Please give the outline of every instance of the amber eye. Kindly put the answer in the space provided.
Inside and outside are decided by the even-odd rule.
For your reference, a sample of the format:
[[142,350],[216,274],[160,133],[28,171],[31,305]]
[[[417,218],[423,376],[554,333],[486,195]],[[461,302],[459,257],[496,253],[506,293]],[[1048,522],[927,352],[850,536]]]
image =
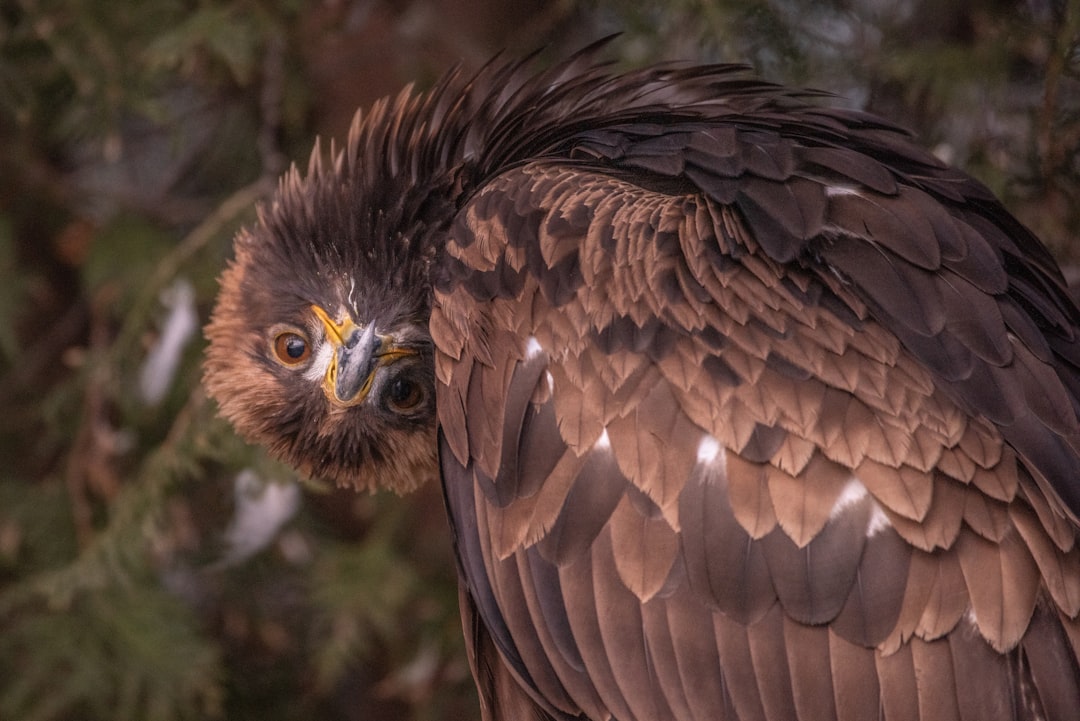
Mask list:
[[276,336],[273,345],[274,352],[278,360],[286,365],[296,365],[307,359],[311,352],[310,345],[304,337],[294,332],[283,332]]
[[386,397],[392,407],[400,411],[407,411],[416,408],[423,399],[423,391],[420,385],[406,378],[399,377],[393,380],[387,390]]

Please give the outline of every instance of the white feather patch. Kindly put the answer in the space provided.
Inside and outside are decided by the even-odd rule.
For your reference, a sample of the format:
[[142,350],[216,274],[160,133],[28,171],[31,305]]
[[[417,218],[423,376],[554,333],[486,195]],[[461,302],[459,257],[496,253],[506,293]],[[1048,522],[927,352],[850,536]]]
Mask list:
[[[830,520],[836,518],[847,510],[860,503],[869,496],[869,492],[859,479],[853,476],[841,492],[830,513]],[[892,526],[889,519],[876,501],[871,498],[871,516],[868,523],[866,535],[870,538]]]
[[309,366],[304,372],[303,376],[307,379],[313,382],[321,382],[325,376],[333,355],[333,348],[332,344],[323,342],[317,345]]
[[526,359],[531,359],[543,352],[543,348],[535,336],[529,336],[526,342],[525,353]]
[[605,427],[594,445],[594,448],[609,451],[611,448],[611,442],[606,428]]
[[834,505],[830,514],[830,519],[834,519],[843,512],[860,501],[867,496],[868,492],[864,485],[857,478],[852,477],[842,490]]
[[722,448],[720,442],[711,435],[705,434],[699,442],[697,453],[697,461],[703,465],[713,463],[717,458]]
[[830,185],[825,186],[826,196],[830,197],[846,195],[862,195],[856,188],[849,186],[843,186]]
[[888,517],[876,501],[873,504],[872,514],[868,525],[866,534],[867,538],[871,538],[892,526]]

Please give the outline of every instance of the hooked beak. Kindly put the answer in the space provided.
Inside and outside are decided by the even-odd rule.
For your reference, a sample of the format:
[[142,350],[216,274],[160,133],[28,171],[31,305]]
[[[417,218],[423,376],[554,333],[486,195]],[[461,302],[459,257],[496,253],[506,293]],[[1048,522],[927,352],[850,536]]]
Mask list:
[[339,323],[334,321],[327,312],[317,305],[311,305],[312,310],[325,326],[327,339],[332,345],[333,353],[323,381],[324,392],[330,400],[343,407],[353,406],[363,402],[369,394],[378,368],[403,356],[415,354],[412,350],[396,348],[391,337],[378,335],[373,323],[361,328],[349,316]]

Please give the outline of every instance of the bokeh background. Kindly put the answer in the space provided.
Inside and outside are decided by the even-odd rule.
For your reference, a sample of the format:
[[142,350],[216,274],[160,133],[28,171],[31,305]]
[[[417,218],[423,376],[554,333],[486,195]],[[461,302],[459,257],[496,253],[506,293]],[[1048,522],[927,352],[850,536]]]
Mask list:
[[607,56],[628,67],[662,59],[748,62],[770,79],[831,90],[839,103],[875,110],[910,128],[935,152],[978,177],[1047,242],[1073,277],[1080,247],[1080,0],[825,0],[808,4],[786,0],[309,0],[0,0],[0,719],[18,721],[209,719],[431,721],[479,717],[461,641],[452,555],[438,488],[405,497],[360,495],[294,476],[237,439],[199,389],[202,332],[232,237],[292,160],[304,163],[316,136],[342,138],[355,109],[411,81],[424,88],[454,63],[475,69],[499,51],[512,56],[538,49],[538,67],[615,31]]

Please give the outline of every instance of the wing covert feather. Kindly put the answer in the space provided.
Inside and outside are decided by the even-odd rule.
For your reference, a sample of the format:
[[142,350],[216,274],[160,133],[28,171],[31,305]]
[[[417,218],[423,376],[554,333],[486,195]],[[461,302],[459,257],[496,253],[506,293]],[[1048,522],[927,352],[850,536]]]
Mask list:
[[[532,695],[552,696],[546,712],[585,719],[871,719],[1024,719],[1024,684],[1072,693],[1078,686],[1020,661],[1030,631],[1075,665],[1080,586],[1076,540],[1080,485],[1061,469],[1080,466],[1079,381],[1062,375],[1060,357],[1075,353],[1077,316],[1042,257],[1009,219],[987,205],[984,190],[857,116],[829,115],[809,137],[779,116],[751,129],[731,122],[671,129],[633,125],[583,133],[572,151],[586,162],[539,159],[503,173],[480,188],[450,230],[449,263],[436,287],[434,317],[444,470],[450,514],[480,518],[475,532],[459,519],[465,583],[506,664]],[[841,148],[823,128],[859,126],[859,142]],[[974,667],[984,668],[1003,685],[980,697]],[[475,495],[448,485],[477,483]],[[869,159],[886,144],[888,161]]]

